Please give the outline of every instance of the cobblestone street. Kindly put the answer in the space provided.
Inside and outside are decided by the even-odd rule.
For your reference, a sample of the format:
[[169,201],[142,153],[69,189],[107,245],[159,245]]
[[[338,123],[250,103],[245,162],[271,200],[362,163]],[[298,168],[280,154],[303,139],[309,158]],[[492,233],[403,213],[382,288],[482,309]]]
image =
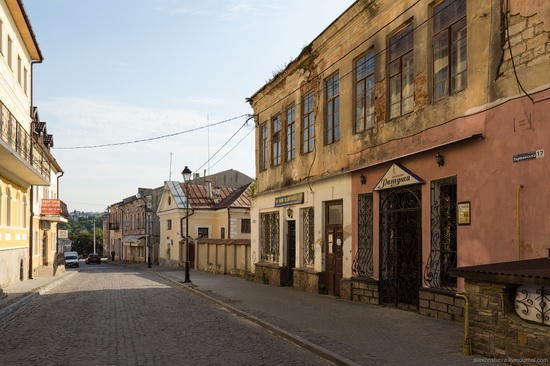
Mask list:
[[272,365],[279,364],[324,365],[327,361],[276,336],[254,324],[233,315],[218,307],[172,285],[150,272],[104,265],[85,268],[57,285],[45,295],[41,296],[24,307],[0,320],[0,365]]

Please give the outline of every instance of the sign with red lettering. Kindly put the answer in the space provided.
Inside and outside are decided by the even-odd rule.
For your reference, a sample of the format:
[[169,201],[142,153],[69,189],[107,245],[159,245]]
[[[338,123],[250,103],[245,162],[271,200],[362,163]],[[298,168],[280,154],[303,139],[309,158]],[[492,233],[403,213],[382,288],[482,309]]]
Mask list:
[[58,199],[42,199],[41,210],[41,215],[60,215],[61,213],[61,209],[60,200]]

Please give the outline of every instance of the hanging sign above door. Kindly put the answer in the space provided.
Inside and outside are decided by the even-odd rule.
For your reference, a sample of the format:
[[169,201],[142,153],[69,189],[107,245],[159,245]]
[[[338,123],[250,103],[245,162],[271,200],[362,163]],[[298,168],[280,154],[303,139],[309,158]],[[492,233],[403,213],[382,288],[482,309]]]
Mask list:
[[381,190],[394,188],[417,184],[425,183],[425,181],[417,176],[413,173],[398,163],[394,163],[382,178],[379,182],[375,189],[376,190]]

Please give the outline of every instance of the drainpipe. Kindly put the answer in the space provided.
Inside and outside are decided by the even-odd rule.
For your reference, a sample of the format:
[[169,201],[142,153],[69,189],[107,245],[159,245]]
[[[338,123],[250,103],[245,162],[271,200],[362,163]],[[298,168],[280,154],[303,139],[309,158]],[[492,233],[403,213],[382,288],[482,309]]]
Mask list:
[[522,259],[521,258],[521,230],[520,211],[520,206],[521,190],[523,187],[523,185],[518,185],[517,190],[517,248],[518,260]]
[[465,300],[465,314],[464,325],[465,331],[463,347],[463,351],[464,355],[471,355],[472,353],[470,338],[469,329],[469,315],[470,307],[469,300],[465,293],[461,292],[463,293],[456,293],[455,296],[462,298]]
[[[35,186],[31,185],[30,190],[30,212],[29,235],[29,262],[28,277],[29,279],[33,279],[33,268],[32,270],[33,264],[33,225],[34,195],[34,187]],[[32,159],[32,151],[31,153],[31,161]]]

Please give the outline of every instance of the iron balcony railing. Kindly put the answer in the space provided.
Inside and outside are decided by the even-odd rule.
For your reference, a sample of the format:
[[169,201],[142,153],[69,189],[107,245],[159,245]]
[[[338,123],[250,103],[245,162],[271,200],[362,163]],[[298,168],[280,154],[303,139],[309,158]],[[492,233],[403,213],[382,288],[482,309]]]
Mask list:
[[49,182],[50,178],[51,164],[48,159],[46,154],[40,146],[32,140],[31,136],[10,112],[4,104],[0,102],[0,139],[13,149],[25,161],[29,162],[35,169],[39,171],[41,176]]

